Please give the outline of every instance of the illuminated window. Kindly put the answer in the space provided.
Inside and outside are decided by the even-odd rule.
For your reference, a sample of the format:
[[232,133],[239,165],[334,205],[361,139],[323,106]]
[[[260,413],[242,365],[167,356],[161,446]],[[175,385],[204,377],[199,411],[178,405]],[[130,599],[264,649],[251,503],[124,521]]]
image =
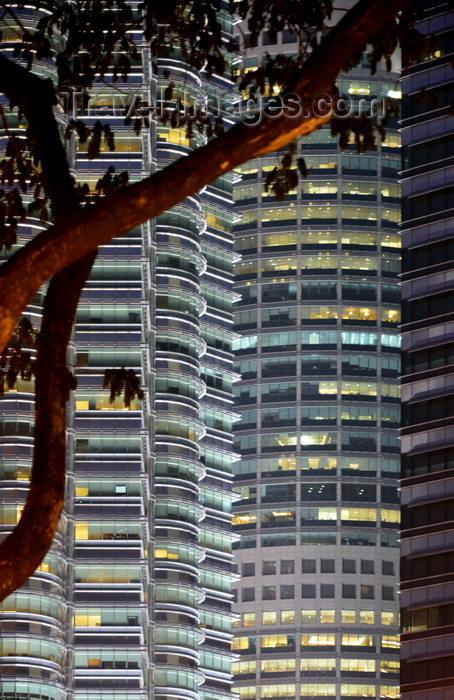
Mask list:
[[[329,232],[323,232],[303,231],[301,235],[302,235],[302,245],[312,245],[315,247],[321,245],[333,245],[337,244],[337,232],[333,231]],[[334,267],[337,267],[337,256],[334,261]]]
[[295,672],[296,668],[296,664],[295,659],[272,659],[274,660],[261,661],[261,671],[265,673],[286,672]]
[[378,316],[377,309],[364,307],[342,307],[342,320],[347,320],[376,321]]
[[361,382],[341,382],[341,395],[354,395],[377,396],[377,383]]
[[233,198],[235,202],[247,199],[257,199],[258,191],[258,185],[244,185],[235,188],[233,192]]
[[257,271],[257,262],[255,259],[254,261],[242,262],[234,264],[234,274],[238,277],[244,275],[256,275]]
[[186,138],[186,129],[168,128],[164,131],[164,129],[160,126],[160,132],[157,132],[157,140],[175,144],[183,145],[189,148],[190,144],[190,139]]
[[382,611],[381,614],[381,624],[384,625],[394,625],[395,623],[395,619],[394,621],[395,616],[394,612],[390,611]]
[[395,635],[382,635],[381,646],[387,648],[393,648],[398,649],[400,646],[400,640],[399,636]]
[[240,526],[254,526],[257,521],[257,511],[251,511],[249,512],[241,513],[233,517],[232,524]]
[[322,672],[326,673],[333,672],[329,675],[334,675],[336,667],[336,661],[334,658],[326,659],[309,659],[300,659],[300,668],[301,672]]
[[262,448],[270,448],[276,451],[276,448],[283,447],[296,446],[297,442],[297,438],[296,434],[280,433],[278,434],[262,435]]
[[329,445],[335,445],[337,437],[336,433],[315,432],[311,433],[305,433],[301,434],[301,443],[302,447],[316,445],[322,446]]
[[342,470],[367,471],[376,472],[377,466],[377,460],[374,458],[355,458],[347,457],[342,459]]
[[255,626],[255,613],[243,613],[242,626],[245,627]]
[[343,194],[358,195],[377,196],[377,186],[375,183],[364,181],[365,182],[357,181],[351,182],[343,180],[342,185],[342,190]]
[[240,700],[248,700],[256,697],[256,686],[244,686],[237,689],[240,696]]
[[378,238],[376,233],[349,232],[342,231],[342,245],[354,245],[373,246],[377,246]]
[[315,624],[317,621],[317,617],[316,610],[308,609],[303,609],[302,612],[302,623],[305,624]]
[[236,226],[241,227],[245,227],[252,228],[252,225],[257,224],[258,214],[257,210],[250,210],[248,211],[241,212],[241,222]]
[[287,271],[297,271],[297,261],[295,257],[289,257],[287,258],[282,258],[266,259],[262,260],[262,272],[267,273],[277,273]]
[[400,323],[400,311],[391,309],[382,309],[381,316],[382,323],[383,322],[396,323]]
[[261,213],[262,223],[272,222],[276,222],[292,220],[296,220],[297,212],[296,207],[294,210],[288,206],[284,207],[268,208],[262,208]]
[[256,673],[256,661],[245,661],[243,662],[234,662],[231,667],[232,673],[236,675],[250,673]]
[[325,623],[330,624],[335,624],[335,610],[329,609],[323,609],[321,610],[320,611],[320,623],[323,624]]
[[308,169],[333,169],[337,168],[337,155],[330,155],[328,156],[305,156],[304,160]]
[[257,235],[250,235],[252,236],[247,236],[236,238],[234,245],[234,251],[252,250],[256,251],[257,247]]
[[338,316],[337,307],[331,306],[318,306],[314,307],[302,307],[301,312],[301,316],[302,320],[320,320],[337,319]]
[[374,624],[374,611],[361,610],[360,613],[360,618],[359,620],[360,624]]
[[[381,187],[381,191],[382,197],[391,197],[398,198],[400,197],[401,189],[399,185],[395,184],[382,183]],[[383,243],[383,234],[382,236],[382,245]],[[398,236],[395,237],[399,238]]]
[[373,333],[356,332],[342,331],[341,336],[343,345],[377,346],[377,334]]
[[341,684],[341,696],[354,697],[363,697],[376,698],[376,687],[373,685],[346,684],[345,684]]
[[389,673],[398,674],[400,670],[400,661],[396,661],[380,660],[380,673]]
[[253,637],[239,637],[232,639],[232,648],[234,651],[245,650],[255,648],[255,636]]
[[92,611],[81,613],[75,612],[74,617],[74,626],[101,626],[101,611],[91,610]]
[[295,622],[295,611],[293,610],[282,610],[280,614],[281,622],[281,624],[294,624]]
[[356,624],[356,611],[354,610],[344,610],[344,608],[341,612],[341,620],[342,624]]
[[342,217],[343,219],[376,221],[378,216],[378,211],[376,207],[355,206],[347,205],[342,205]]
[[262,525],[267,526],[290,525],[296,523],[296,510],[283,508],[284,509],[280,509],[266,510],[262,511],[261,518]]
[[279,697],[294,697],[296,693],[296,686],[292,684],[284,684],[282,685],[277,685],[261,686],[260,691],[260,695],[262,698]]
[[269,247],[278,247],[290,245],[295,247],[297,243],[297,233],[274,233],[272,234],[262,234],[262,248]]
[[275,625],[277,621],[277,615],[276,611],[268,611],[266,612],[262,612],[262,625]]
[[342,640],[341,642],[343,646],[375,646],[375,635],[357,634],[342,634]]
[[302,331],[301,336],[302,346],[329,345],[336,346],[337,342],[337,336],[336,331],[318,331],[310,332]]
[[328,521],[335,521],[337,518],[337,511],[336,507],[322,506],[324,507],[301,507],[301,522],[317,520]]
[[303,183],[303,191],[307,194],[319,194],[317,195],[326,194],[336,194],[338,190],[337,181],[309,181]]
[[[376,408],[372,408],[367,406],[361,406],[342,406],[341,413],[341,419],[347,421],[351,420],[356,421],[370,421],[375,422],[377,419],[377,415]],[[356,500],[367,500],[365,499],[353,499]],[[359,465],[355,468],[359,469]]]
[[335,634],[315,634],[302,634],[301,639],[301,647],[310,646],[335,646]]
[[[388,132],[385,138],[382,142],[382,146],[388,147],[399,148],[402,146],[402,138],[400,134],[394,134]],[[402,97],[402,94],[400,90],[396,90],[396,86],[394,86],[394,89],[387,86],[383,86],[384,88],[387,87],[389,88],[387,94],[388,96],[395,97]],[[398,194],[394,196],[400,196]]]
[[381,238],[381,242],[382,246],[390,247],[395,248],[402,248],[402,243],[401,238],[399,234],[386,234],[382,233]]
[[396,223],[400,223],[402,217],[401,213],[399,209],[382,209],[382,219],[388,221],[389,221]]
[[341,260],[341,265],[342,269],[362,270],[367,271],[373,271],[377,270],[378,266],[378,261],[376,257],[374,258],[364,257],[349,255],[347,253],[343,253]]
[[382,522],[395,523],[401,523],[401,517],[400,510],[381,509],[380,517]]
[[[308,206],[301,206],[301,216],[303,220],[306,219],[337,219],[338,210],[337,203],[332,206],[329,202],[320,206],[314,206],[314,202],[310,202]],[[323,225],[327,225],[325,222]]]
[[368,508],[341,508],[341,520],[348,520],[370,522],[375,522],[377,518],[377,510]]
[[301,684],[300,689],[300,693],[301,697],[308,697],[312,698],[318,696],[323,696],[323,697],[336,695],[336,688],[335,684],[327,684],[322,683],[318,684]]
[[286,647],[292,645],[294,635],[281,634],[279,635],[266,635],[261,637],[261,648],[267,648]]
[[173,551],[170,551],[166,549],[155,549],[155,558],[160,559],[178,559],[178,553]]
[[302,270],[311,270],[320,269],[333,270],[337,270],[338,259],[336,254],[325,253],[320,255],[308,256],[301,256],[301,266]]
[[340,664],[341,671],[347,672],[349,671],[359,673],[374,673],[376,669],[376,661],[369,659],[342,659],[341,657]]
[[337,466],[337,458],[320,458],[317,457],[313,458],[301,458],[301,470],[336,470]]
[[88,522],[76,522],[75,527],[75,539],[78,540],[84,540],[89,539],[88,528]]
[[376,83],[373,83],[361,81],[344,81],[342,85],[342,89],[350,94],[359,95],[367,95],[371,94],[371,86],[373,86],[373,93],[376,94],[377,92],[377,87]]
[[400,694],[400,690],[399,686],[380,686],[380,697],[383,698],[396,699],[401,697]]

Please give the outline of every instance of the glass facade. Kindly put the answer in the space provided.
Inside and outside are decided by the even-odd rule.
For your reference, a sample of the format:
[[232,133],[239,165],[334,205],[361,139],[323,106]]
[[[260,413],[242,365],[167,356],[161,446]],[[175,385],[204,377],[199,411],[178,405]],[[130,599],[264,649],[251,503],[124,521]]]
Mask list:
[[[398,583],[399,561],[399,450],[400,299],[398,274],[400,270],[399,198],[400,138],[395,121],[375,150],[359,156],[354,143],[341,153],[327,126],[298,142],[297,157],[304,157],[310,173],[282,203],[264,191],[264,180],[284,154],[266,155],[240,167],[241,181],[233,188],[236,207],[243,219],[235,225],[235,248],[242,257],[235,267],[235,287],[242,299],[235,305],[236,369],[243,381],[234,387],[236,406],[243,418],[236,428],[235,448],[243,457],[234,467],[239,500],[234,506],[234,529],[243,535],[235,550],[235,561],[243,580],[236,586],[239,620],[235,622],[235,688],[242,698],[397,698],[399,694]],[[365,58],[362,66],[339,78],[339,90],[357,100],[362,96],[398,95],[397,74],[380,70],[372,77]],[[256,49],[248,49],[248,65],[258,64],[265,53],[295,53],[294,35],[283,32],[274,45],[265,34]]]
[[[417,26],[422,33],[437,36],[438,44],[435,56],[407,69],[402,76],[403,102],[402,136],[403,140],[403,259],[402,292],[403,299],[402,476],[402,697],[408,700],[450,699],[454,695],[452,631],[452,598],[448,587],[453,578],[452,525],[454,438],[452,424],[453,387],[452,284],[454,233],[452,204],[447,195],[453,184],[451,145],[454,135],[454,120],[450,114],[451,94],[454,74],[452,66],[454,19],[447,2],[420,2],[424,14]],[[426,93],[422,101],[417,95],[422,89]]]
[[[79,383],[68,410],[67,506],[55,541],[43,564],[27,584],[4,602],[0,614],[3,633],[0,667],[2,697],[48,700],[144,700],[148,697],[222,700],[231,697],[231,613],[232,541],[238,538],[231,530],[232,424],[240,418],[232,409],[232,383],[237,377],[232,368],[232,265],[237,256],[232,245],[232,174],[226,175],[170,211],[102,247],[81,298],[68,358]],[[70,140],[67,154],[79,182],[95,194],[97,183],[111,164],[118,173],[128,169],[130,183],[162,168],[204,143],[206,137],[198,133],[188,140],[184,129],[171,128],[155,118],[138,133],[124,126],[124,109],[138,97],[162,106],[165,89],[172,80],[175,95],[193,101],[232,92],[228,73],[208,81],[174,54],[161,56],[154,65],[144,47],[120,91],[108,81],[95,83],[78,106],[80,118],[91,128],[100,117],[115,130],[116,150],[89,160],[86,145]],[[32,456],[33,402],[32,386],[21,383],[0,402],[2,470],[0,489],[1,526],[5,535],[16,523],[25,500]],[[146,394],[143,402],[134,400],[129,411],[120,397],[111,404],[108,391],[101,389],[105,368],[134,369]],[[18,16],[35,28],[41,14],[21,7]],[[41,224],[33,218],[20,227],[21,240],[30,237]],[[27,315],[38,325],[42,298],[38,293]],[[231,16],[222,12],[224,39],[232,38]],[[1,47],[12,55],[14,36]],[[20,130],[12,115],[10,129]],[[53,66],[45,68],[55,81]]]

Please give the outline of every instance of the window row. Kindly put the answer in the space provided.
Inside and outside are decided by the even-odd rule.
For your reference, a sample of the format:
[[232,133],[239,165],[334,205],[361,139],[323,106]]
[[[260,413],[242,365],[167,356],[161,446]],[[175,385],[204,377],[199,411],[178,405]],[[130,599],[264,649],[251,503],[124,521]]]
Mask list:
[[[397,613],[394,611],[382,611],[376,614],[373,610],[362,610],[342,609],[339,615],[334,609],[303,609],[301,612],[301,624],[336,624],[336,622],[343,624],[366,624],[397,625]],[[294,610],[283,610],[275,611],[264,611],[260,613],[252,612],[245,612],[241,614],[241,620],[236,620],[232,625],[233,628],[244,627],[251,627],[281,624],[282,625],[292,625],[298,623],[299,613]]]
[[[302,503],[315,502],[339,501],[344,505],[349,501],[354,501],[374,503],[379,503],[377,485],[368,483],[343,483],[338,485],[334,482],[316,483],[310,482],[301,484],[299,489]],[[256,502],[260,493],[260,500],[262,504],[282,502],[288,504],[297,502],[297,486],[294,481],[287,483],[281,481],[277,484],[237,486],[233,487],[234,492],[241,496],[242,505],[247,505],[243,501]],[[381,502],[400,504],[400,494],[397,487],[383,484],[381,488]]]
[[284,250],[297,250],[299,238],[303,251],[313,247],[317,249],[321,246],[328,246],[332,248],[340,243],[344,247],[376,247],[401,249],[401,237],[399,233],[369,232],[349,232],[344,230],[340,231],[307,231],[283,233],[268,233],[264,232],[235,237],[234,249],[245,254],[257,252],[261,243],[261,252],[272,252],[273,248]]
[[[256,689],[256,686],[239,687],[237,690],[240,696],[240,700],[255,700],[257,689],[260,693],[260,698],[269,698],[273,697],[280,698],[284,697],[289,698],[296,697],[296,685],[286,684],[284,685],[262,686]],[[299,697],[304,698],[313,699],[319,697],[323,700],[335,700],[337,696],[336,691],[337,684],[318,682],[306,684],[301,683],[299,687]],[[370,698],[374,700],[377,696],[378,687],[374,685],[354,684],[346,684],[342,683],[340,686],[341,698]],[[379,685],[380,698],[396,699],[400,698],[400,691],[399,686]],[[325,675],[335,675],[335,673],[330,673]],[[322,675],[314,673],[313,675]]]
[[[362,559],[358,562],[354,559],[342,559],[342,573],[350,573],[373,574],[378,573],[378,563],[373,559]],[[279,563],[275,560],[263,560],[261,566],[261,575],[273,575],[279,573],[283,575],[295,573],[295,560],[281,559]],[[305,574],[317,574],[317,559],[311,559],[303,558],[301,561],[301,572]],[[319,559],[319,573],[335,573],[335,559]],[[243,562],[241,570],[242,578],[254,576],[256,572],[256,562]],[[381,571],[382,575],[391,576],[395,575],[394,561],[381,560]]]
[[[400,374],[401,369],[400,357],[384,356],[380,358],[371,354],[342,355],[340,373],[345,376],[377,377],[380,372],[383,378],[397,378]],[[258,359],[237,361],[234,365],[234,371],[242,375],[242,380],[255,379],[260,375],[262,379],[287,376],[293,379],[298,373],[297,358],[262,358]],[[302,376],[321,375],[338,375],[338,357],[334,355],[324,355],[319,353],[301,356],[300,370]],[[272,393],[273,385],[262,385],[262,397],[265,391]],[[292,387],[295,385],[291,383],[285,386]]]
[[[300,533],[298,541],[301,545],[337,545],[370,547],[380,546],[386,548],[400,548],[399,534],[384,532],[378,535],[372,532],[356,531],[350,531],[343,529],[339,532],[326,530],[322,531],[310,530]],[[259,539],[256,535],[243,535],[240,542],[233,542],[232,549],[255,549],[259,546],[264,547],[284,547],[296,545],[297,535],[291,532],[262,535]],[[327,523],[319,523],[320,527],[325,527]]]
[[[339,382],[333,380],[327,381],[300,382],[301,394],[309,401],[315,400],[319,398],[336,399],[339,393],[342,396],[356,396],[375,397],[380,393],[382,397],[400,398],[400,386],[396,383],[388,383],[384,382],[380,383],[368,381],[343,381]],[[248,397],[257,398],[257,384],[247,385],[240,384],[234,387],[233,396],[240,399],[239,403],[244,403],[244,398]],[[293,393],[293,389],[296,389],[296,385],[291,383],[281,385],[277,384],[266,384],[262,386],[262,392],[265,396],[277,394],[278,395],[283,392]],[[285,399],[289,399],[288,394]]]
[[[383,323],[400,323],[400,311],[396,309],[367,307],[345,306],[339,308],[335,306],[301,306],[299,315],[297,307],[288,307],[269,309],[263,309],[260,314],[257,310],[239,312],[234,315],[235,330],[242,330],[258,326],[259,319],[263,328],[277,326],[296,326],[299,322],[303,323],[316,321],[321,322],[330,322],[340,319],[348,322],[365,321],[376,325],[379,320]],[[251,267],[250,263],[240,263],[249,271]]]
[[262,651],[281,651],[296,650],[298,644],[301,648],[310,647],[318,648],[323,647],[335,647],[338,642],[343,649],[352,647],[351,651],[355,651],[354,647],[366,647],[370,651],[377,648],[380,643],[384,650],[392,649],[399,650],[399,635],[385,635],[358,633],[316,633],[290,634],[278,634],[255,636],[247,636],[237,637],[232,640],[232,649],[240,653],[251,654],[256,652],[258,642]]
[[[363,508],[357,507],[352,508],[331,506],[321,507],[300,507],[301,525],[317,524],[322,522],[326,525],[336,526],[339,519],[341,524],[349,522],[362,526],[375,527],[377,523],[383,527],[390,526],[397,527],[400,523],[400,510],[396,509]],[[284,506],[281,508],[257,511],[253,510],[235,514],[232,523],[239,529],[255,529],[260,518],[261,528],[274,527],[287,527],[297,524],[297,509]]]
[[[303,675],[315,675],[319,676],[336,675],[336,667],[342,672],[375,673],[377,669],[381,673],[388,673],[395,674],[399,673],[400,665],[399,660],[385,660],[340,658],[338,664],[335,658],[321,658],[289,659],[274,658],[269,660],[259,661],[241,661],[232,663],[232,673],[237,676],[248,674],[255,674],[258,669],[261,674],[276,673],[295,673],[298,667]],[[241,698],[241,688],[237,688]]]
[[[390,409],[383,407],[379,415],[377,407],[365,405],[359,406],[338,406],[302,406],[298,408],[274,408],[258,410],[242,411],[241,420],[235,427],[235,432],[257,428],[259,418],[262,428],[270,427],[293,426],[297,425],[297,412],[301,413],[299,419],[301,426],[310,425],[321,427],[325,425],[335,425],[342,420],[342,425],[347,423],[351,425],[364,424],[368,426],[377,425],[380,417],[383,427],[400,428],[400,408]],[[279,402],[296,402],[296,395],[289,390],[272,396],[272,400]],[[262,402],[267,401],[267,396],[262,394]],[[241,403],[241,399],[237,404]]]
[[[262,282],[262,302],[288,301],[297,299],[297,281],[286,282],[282,277],[288,276],[295,277],[300,269],[304,276],[315,275],[337,276],[339,265],[341,271],[354,275],[361,275],[365,277],[376,277],[380,268],[384,277],[395,277],[400,271],[400,259],[391,259],[375,254],[370,257],[346,254],[339,256],[335,253],[328,252],[301,256],[292,259],[280,258],[274,261],[281,260],[278,268],[273,268],[273,260],[260,263],[260,271],[263,267],[263,277],[275,277],[271,283]],[[236,280],[241,283],[241,276],[253,278],[252,286],[254,286],[258,271],[258,264],[256,259],[236,264]],[[246,302],[247,297],[254,294],[254,290],[238,289],[243,297],[243,303],[253,303],[252,301]]]
[[[299,334],[292,332],[265,333],[260,336],[262,353],[275,352],[282,352],[286,350],[297,351],[298,335],[301,339],[301,348],[313,348],[317,345],[326,346],[321,349],[336,348],[338,343],[338,335],[336,331],[304,331]],[[381,334],[365,332],[357,332],[341,331],[340,336],[341,346],[358,346],[358,349],[364,348],[368,350],[377,348],[377,341],[380,341],[382,351],[390,348],[398,350],[401,344],[401,336],[393,334]],[[246,335],[233,341],[233,350],[237,355],[246,354],[256,354],[258,350],[258,335]]]
[[[397,478],[400,472],[400,462],[396,459],[382,459],[381,461],[374,457],[354,457],[348,456],[340,458],[334,457],[307,457],[281,456],[274,458],[255,460],[243,460],[235,463],[231,466],[237,480],[254,479],[258,476],[265,478],[294,476],[300,469],[304,476],[308,472],[318,475],[322,473],[334,476],[339,468],[341,474],[347,476],[376,476],[380,470],[383,477],[392,478]],[[384,490],[382,485],[382,499]]]
[[[329,170],[335,168],[340,164],[347,169],[371,171],[377,173],[381,160],[382,170],[398,172],[401,168],[400,156],[384,156],[380,157],[367,155],[351,155],[335,151],[327,155],[305,155],[304,159],[308,169]],[[257,175],[260,171],[260,165],[265,177],[277,164],[276,158],[268,158],[261,159],[253,159],[237,167],[237,171],[244,175]],[[331,144],[337,146],[337,137],[332,137],[329,131],[323,129],[309,133],[300,144],[311,149],[314,144]],[[390,134],[391,139],[400,138],[397,134]]]
[[[301,206],[301,221],[310,220],[324,220],[323,226],[329,221],[337,224],[339,214],[344,221],[373,222],[374,226],[380,220],[385,227],[388,223],[399,224],[402,218],[400,209],[392,209],[385,206],[381,208],[381,219],[379,215],[378,206],[354,206],[343,204],[339,207],[336,200],[335,204],[327,203],[320,206],[310,202],[308,206]],[[234,229],[239,230],[246,228],[257,228],[260,220],[263,226],[278,226],[282,224],[296,224],[298,220],[298,211],[296,206],[292,207],[292,203],[288,206],[278,206],[270,208],[264,207],[258,209],[241,212],[241,222],[235,224]],[[211,222],[207,216],[208,224],[227,230],[215,222]],[[331,198],[328,193],[326,199]],[[337,200],[337,196],[333,198]]]
[[[342,433],[342,442],[338,444],[336,432],[317,431],[319,432],[305,432],[299,435],[295,433],[277,433],[261,435],[261,453],[294,451],[298,444],[302,452],[315,450],[325,452],[340,449],[344,451],[365,452],[392,452],[396,453],[400,452],[400,443],[397,435],[385,434],[378,435],[372,432]],[[234,451],[239,452],[244,456],[258,452],[258,435],[236,436],[234,442]],[[280,425],[294,426],[296,422],[288,422]],[[380,436],[381,449],[378,440]]]
[[[325,583],[318,586],[315,584],[302,584],[301,591],[301,597],[304,599],[334,599],[336,597],[336,588],[335,584],[329,584]],[[295,586],[292,584],[281,584],[280,586],[272,585],[263,585],[261,591],[261,600],[286,600],[295,599]],[[343,599],[354,599],[358,598],[366,600],[375,600],[376,586],[368,584],[342,584],[342,589],[341,591]],[[241,592],[241,602],[249,602],[255,600],[256,589],[252,587],[242,587]],[[395,591],[393,586],[381,586],[381,595],[376,597],[382,600],[395,600]]]
[[[377,182],[363,181],[353,181],[346,179],[342,179],[340,191],[338,185],[338,180],[307,180],[303,181],[301,188],[303,195],[333,195],[337,194],[339,190],[343,195],[368,198],[377,200],[378,194],[385,199],[390,197],[400,198],[401,187],[397,184],[382,183],[380,187]],[[243,183],[233,189],[233,198],[235,202],[240,202],[246,200],[256,200],[260,194],[263,203],[272,198],[276,199],[274,194],[271,189],[267,192],[261,184],[248,184]],[[288,194],[296,194],[297,190],[295,189]],[[333,164],[329,159],[327,164]]]

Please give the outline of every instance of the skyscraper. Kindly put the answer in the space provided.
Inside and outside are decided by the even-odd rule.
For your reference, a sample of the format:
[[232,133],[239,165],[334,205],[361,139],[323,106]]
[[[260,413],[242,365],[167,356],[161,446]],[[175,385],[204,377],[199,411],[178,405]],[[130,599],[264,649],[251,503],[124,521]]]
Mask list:
[[[327,126],[298,142],[298,155],[305,159],[310,175],[281,203],[264,190],[264,180],[282,155],[266,155],[244,165],[233,195],[243,220],[235,226],[235,247],[243,259],[236,265],[235,288],[242,297],[235,310],[235,330],[242,335],[236,343],[236,368],[244,380],[233,390],[242,419],[236,430],[235,450],[242,454],[242,461],[234,465],[239,500],[234,509],[234,528],[243,535],[235,554],[241,581],[237,588],[237,610],[240,614],[233,646],[240,659],[234,664],[235,686],[242,700],[265,698],[397,698],[399,665],[397,584],[399,565],[398,533],[399,521],[399,299],[398,274],[400,270],[399,199],[400,139],[395,122],[376,149],[359,156],[353,143],[342,153]],[[339,89],[357,103],[380,95],[398,97],[397,74],[381,70],[371,77],[366,56],[361,66],[338,78]],[[247,51],[244,69],[253,69],[267,53],[294,54],[297,49],[295,34],[283,31],[275,44],[264,33],[257,48]]]
[[[230,696],[231,542],[236,537],[231,530],[231,425],[237,418],[231,401],[232,365],[232,222],[231,175],[227,174],[171,211],[102,247],[82,296],[68,360],[77,373],[78,387],[68,409],[68,484],[66,510],[53,546],[40,568],[25,586],[7,599],[1,608],[0,687],[3,698],[106,700],[144,700],[148,697],[223,700]],[[92,191],[110,164],[119,172],[128,170],[132,182],[166,165],[205,141],[201,133],[187,139],[185,131],[160,122],[155,111],[139,133],[124,125],[124,116],[137,96],[162,108],[164,90],[172,80],[175,96],[190,102],[232,91],[228,74],[208,80],[185,63],[177,52],[162,55],[153,67],[149,51],[137,31],[140,54],[125,85],[113,86],[112,73],[81,95],[73,113],[91,128],[99,118],[116,130],[116,152],[110,152],[103,144],[101,156],[89,161],[86,146],[75,139],[68,144],[68,154],[75,176]],[[17,389],[2,400],[0,511],[4,535],[16,524],[25,498],[32,457],[33,387],[18,381]],[[147,396],[127,411],[122,398],[110,404],[108,392],[101,388],[105,368],[134,369]],[[23,26],[34,30],[43,10],[16,9]],[[20,228],[21,240],[29,238],[43,226],[32,217]],[[36,61],[33,68],[56,82],[55,65]],[[1,48],[11,57],[18,34],[6,31]],[[42,299],[40,291],[28,312],[38,326]],[[220,12],[225,42],[231,37],[231,15]],[[5,105],[9,129],[20,136],[21,125]]]
[[402,515],[402,697],[406,700],[448,700],[454,695],[453,660],[453,609],[452,584],[454,567],[453,546],[454,437],[452,416],[454,351],[452,321],[454,228],[452,156],[451,145],[454,139],[454,119],[450,114],[454,75],[452,65],[454,22],[451,2],[418,2],[424,13],[417,27],[424,34],[438,36],[437,55],[409,68],[402,74],[403,108],[402,130],[404,163],[402,177],[403,199],[403,243],[404,249],[402,283],[403,307],[403,346]]

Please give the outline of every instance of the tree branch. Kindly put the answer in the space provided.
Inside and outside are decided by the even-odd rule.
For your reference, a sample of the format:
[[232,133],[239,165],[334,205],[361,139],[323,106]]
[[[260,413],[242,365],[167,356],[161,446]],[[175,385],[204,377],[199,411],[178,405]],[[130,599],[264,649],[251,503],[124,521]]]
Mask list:
[[[65,488],[66,428],[66,406],[73,379],[66,365],[67,348],[81,292],[96,256],[96,250],[56,274],[51,281],[46,295],[38,344],[36,373],[34,451],[30,486],[25,506],[19,522],[14,530],[0,545],[0,601],[28,580],[43,560],[53,541],[64,502]],[[0,88],[25,115],[29,123],[29,136],[33,143],[34,154],[39,158],[45,190],[51,201],[54,217],[57,223],[64,221],[67,216],[76,215],[80,210],[52,106],[53,96],[50,85],[0,54]]]
[[213,141],[148,178],[128,187],[75,215],[66,223],[57,225],[43,232],[9,259],[0,272],[0,298],[9,300],[0,307],[0,351],[6,345],[21,313],[43,282],[58,271],[99,246],[120,235],[137,225],[171,208],[223,173],[252,158],[278,149],[299,135],[306,135],[328,121],[329,117],[317,117],[312,114],[312,99],[318,94],[331,92],[338,73],[359,48],[366,45],[369,38],[396,15],[411,0],[396,0],[392,3],[382,0],[360,0],[331,31],[310,57],[289,89],[300,94],[302,109],[298,118],[281,117],[265,119],[258,126],[237,125]]
[[38,345],[36,376],[36,403],[34,439],[34,456],[30,487],[25,507],[19,522],[13,531],[0,545],[0,601],[24,584],[41,563],[53,541],[64,502],[65,484],[65,458],[66,404],[72,384],[72,376],[66,365],[67,346],[70,338],[80,293],[96,257],[96,251],[58,273],[51,280],[44,305],[43,318]]
[[13,105],[18,106],[29,122],[28,135],[33,144],[33,153],[40,161],[45,191],[50,198],[55,219],[67,217],[70,210],[74,209],[77,202],[74,189],[74,184],[68,167],[67,156],[61,140],[57,122],[53,112],[53,104],[55,100],[50,82],[41,79],[33,73],[29,72],[22,66],[10,60],[0,53],[0,92],[3,92]]

